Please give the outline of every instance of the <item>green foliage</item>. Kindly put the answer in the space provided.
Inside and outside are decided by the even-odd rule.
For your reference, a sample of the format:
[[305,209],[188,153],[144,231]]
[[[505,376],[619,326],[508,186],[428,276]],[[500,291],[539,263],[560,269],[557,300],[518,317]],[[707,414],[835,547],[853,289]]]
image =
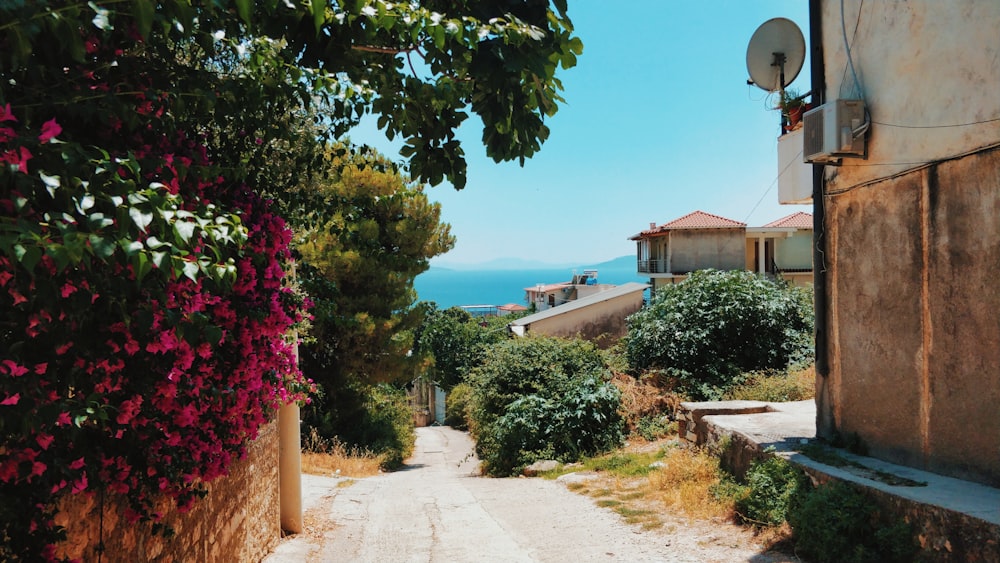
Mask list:
[[636,424],[636,432],[644,439],[648,441],[654,441],[677,432],[677,427],[676,423],[670,420],[668,416],[664,415],[654,415],[640,418]]
[[438,310],[434,304],[429,304],[429,310],[416,334],[414,341],[414,355],[431,359],[430,376],[446,391],[466,380],[469,371],[481,363],[488,347],[508,339],[507,323],[511,322],[509,317],[476,318],[460,307],[454,307],[444,310]]
[[413,421],[413,414],[405,391],[385,384],[381,384],[369,388],[365,408],[365,414],[354,438],[355,442],[364,446],[375,454],[384,456],[384,467],[390,470],[399,466],[413,453],[416,438]]
[[910,526],[901,520],[890,521],[865,494],[848,484],[838,481],[818,487],[802,495],[801,500],[793,504],[787,517],[795,533],[797,551],[820,562],[855,563],[900,562],[912,561],[917,549]]
[[799,492],[808,487],[807,479],[803,472],[796,468],[783,458],[775,456],[761,461],[754,462],[747,472],[745,492],[737,498],[735,503],[736,511],[744,522],[759,526],[778,526],[786,521],[790,504]]
[[474,388],[474,405],[472,411],[472,428],[477,440],[476,450],[488,474],[509,475],[533,461],[549,458],[564,462],[577,460],[580,456],[606,451],[620,444],[623,437],[623,421],[620,414],[620,392],[610,381],[610,374],[604,365],[601,353],[589,343],[542,337],[511,339],[488,349],[483,363],[471,372],[471,382]]
[[785,369],[794,364],[808,360],[812,352],[813,311],[809,292],[750,272],[705,270],[692,273],[684,282],[658,289],[649,305],[629,318],[629,331],[625,339],[626,356],[631,367],[636,370],[658,369],[682,382],[685,391],[694,399],[718,399],[747,372],[768,369]]
[[593,457],[589,457],[583,460],[583,465],[587,470],[605,472],[623,478],[646,476],[655,470],[654,462],[663,458],[666,450],[661,449],[656,451],[639,453],[629,452],[619,452]]
[[468,383],[460,383],[452,388],[450,392],[446,395],[446,413],[445,424],[459,430],[467,430],[470,412],[473,388]]

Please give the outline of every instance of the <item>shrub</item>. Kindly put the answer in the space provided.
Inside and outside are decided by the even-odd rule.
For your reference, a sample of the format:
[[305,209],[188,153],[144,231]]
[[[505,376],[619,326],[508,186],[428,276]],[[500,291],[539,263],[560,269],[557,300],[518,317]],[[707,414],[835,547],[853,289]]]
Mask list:
[[887,522],[877,506],[863,493],[851,486],[842,482],[834,482],[809,491],[800,497],[802,501],[794,503],[789,511],[788,518],[796,537],[796,550],[821,562],[856,563],[895,562],[911,561],[916,551],[910,526],[901,520]]
[[487,472],[494,475],[510,475],[521,467],[539,459],[552,458],[562,461],[576,461],[580,456],[603,452],[620,444],[623,437],[623,423],[620,413],[620,392],[611,382],[600,353],[590,343],[542,337],[508,340],[489,349],[482,364],[471,373],[474,391],[471,425],[477,440],[476,450]]
[[387,470],[399,467],[413,452],[416,437],[414,428],[413,415],[406,392],[386,384],[380,384],[369,388],[362,425],[359,431],[359,442],[376,454],[384,457],[383,465]]
[[810,292],[750,272],[705,270],[695,272],[683,282],[658,289],[649,305],[629,318],[629,331],[625,339],[626,358],[634,370],[659,369],[681,381],[693,399],[719,399],[727,389],[740,382],[741,374],[755,370],[782,369],[811,359],[812,349],[813,313]]
[[446,396],[446,411],[445,424],[459,430],[467,430],[469,426],[468,423],[470,404],[472,393],[472,387],[466,383],[462,383],[455,386]]
[[788,372],[774,371],[766,371],[754,372],[748,375],[745,381],[729,389],[723,396],[723,400],[751,400],[771,402],[779,402],[798,401],[813,398],[815,394],[815,371],[813,365],[805,368],[792,370]]
[[744,522],[759,526],[778,526],[786,521],[790,504],[802,488],[808,487],[804,473],[781,457],[771,457],[764,460],[753,463],[747,473],[744,493],[736,498],[735,507],[739,516]]

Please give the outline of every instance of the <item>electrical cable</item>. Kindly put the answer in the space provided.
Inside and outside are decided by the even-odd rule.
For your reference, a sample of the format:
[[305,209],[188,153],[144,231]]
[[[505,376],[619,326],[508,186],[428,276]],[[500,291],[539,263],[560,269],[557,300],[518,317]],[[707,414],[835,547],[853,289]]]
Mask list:
[[876,124],[889,127],[913,129],[954,128],[972,126],[996,122],[1000,121],[1000,117],[983,120],[963,123],[935,125],[916,125],[898,124],[876,121],[872,121],[873,124]]
[[[850,42],[848,40],[846,29],[846,22],[844,12],[844,8],[845,0],[840,0],[841,23],[842,33],[845,48],[849,67],[854,81],[854,92],[858,99],[864,100],[864,92],[857,75],[853,61]],[[858,20],[860,20],[861,9],[863,6],[863,0],[862,1],[858,14]]]
[[759,206],[764,199],[772,190],[780,178],[791,166],[797,162],[801,162],[801,158],[804,152],[800,151],[796,156],[792,158],[773,180],[757,202],[749,212],[744,220],[744,223],[749,223],[749,219]]

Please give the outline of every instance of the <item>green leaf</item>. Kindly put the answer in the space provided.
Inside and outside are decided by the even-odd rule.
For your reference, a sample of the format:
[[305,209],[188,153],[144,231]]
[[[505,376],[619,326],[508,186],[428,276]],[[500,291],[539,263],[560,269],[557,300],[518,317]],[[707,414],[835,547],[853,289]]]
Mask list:
[[183,268],[183,275],[187,277],[193,281],[197,281],[197,277],[199,272],[199,266],[197,262],[191,261],[185,261]]
[[196,226],[197,223],[185,221],[178,221],[174,224],[174,228],[179,238],[185,243],[189,243],[193,237]]
[[154,4],[148,0],[132,0],[133,16],[135,19],[136,25],[140,34],[143,39],[148,39],[151,30],[154,12]]
[[142,210],[136,207],[131,207],[128,212],[132,220],[141,231],[146,232],[146,227],[152,222],[153,214]]
[[240,18],[247,24],[251,24],[251,5],[250,0],[236,0],[236,4],[237,12]]
[[106,259],[110,257],[114,254],[116,245],[113,241],[97,234],[90,234],[88,238],[92,249],[95,255],[102,259]]
[[313,17],[313,21],[316,33],[319,34],[322,27],[325,22],[326,0],[312,0],[311,9]]

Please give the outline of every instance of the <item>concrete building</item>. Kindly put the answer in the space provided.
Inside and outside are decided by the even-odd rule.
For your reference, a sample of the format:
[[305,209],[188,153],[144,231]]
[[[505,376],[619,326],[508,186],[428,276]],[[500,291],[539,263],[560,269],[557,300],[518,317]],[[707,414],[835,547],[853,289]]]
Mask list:
[[[805,119],[803,148],[814,165],[813,201],[816,227],[817,393],[817,428],[819,436],[862,443],[872,457],[1000,487],[1000,271],[1000,1],[811,0],[809,33],[813,112],[832,111],[838,99],[861,100],[865,110],[855,122],[836,129],[851,137],[828,145],[820,134],[831,121]],[[859,157],[836,155],[848,145],[861,148]]]
[[683,281],[691,271],[706,269],[731,270],[746,270],[780,276],[798,285],[807,285],[812,282],[812,216],[801,212],[790,215],[763,226],[748,228],[745,223],[700,211],[696,211],[661,225],[650,223],[650,228],[629,238],[637,243],[637,272],[649,278],[653,293],[658,287]]
[[517,335],[538,334],[568,338],[577,337],[596,342],[599,346],[613,343],[627,332],[626,318],[643,307],[644,293],[648,286],[641,283],[631,282],[587,295],[563,304],[517,319],[508,325],[512,332]]

